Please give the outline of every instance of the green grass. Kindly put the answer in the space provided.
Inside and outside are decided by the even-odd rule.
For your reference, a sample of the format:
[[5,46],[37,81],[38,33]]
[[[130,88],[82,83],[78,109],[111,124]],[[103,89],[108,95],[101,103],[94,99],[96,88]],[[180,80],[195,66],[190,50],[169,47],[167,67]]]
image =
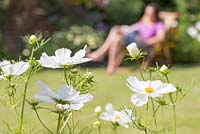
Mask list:
[[[124,106],[133,106],[130,102],[130,97],[132,93],[125,85],[126,79],[128,75],[138,76],[137,71],[130,68],[124,68],[122,69],[114,75],[108,76],[103,68],[94,68],[88,69],[95,74],[95,85],[94,87],[96,90],[92,92],[94,99],[83,107],[82,112],[76,113],[76,116],[79,121],[78,126],[79,129],[87,126],[92,124],[95,120],[94,112],[94,108],[98,105],[104,107],[107,103],[111,103],[118,109]],[[200,123],[199,125],[200,117],[200,81],[200,67],[197,66],[187,67],[178,66],[169,76],[171,81],[173,81],[173,84],[177,84],[183,87],[193,87],[182,101],[178,103],[177,110],[177,134],[196,134],[200,133]],[[33,99],[35,93],[39,90],[35,84],[35,80],[41,80],[45,82],[50,88],[57,90],[59,86],[64,83],[63,76],[63,72],[59,70],[58,71],[50,70],[45,70],[32,77],[31,82],[29,86],[28,93],[28,98]],[[37,119],[33,111],[31,111],[30,106],[27,105],[25,113],[26,118],[25,122],[28,129],[37,128],[37,130],[41,130],[42,128]],[[1,105],[0,108],[0,121],[6,120],[14,126],[16,125],[15,120],[14,114],[11,109]],[[163,126],[172,128],[172,118],[171,107],[167,108],[159,116],[158,122]],[[44,121],[48,126],[53,127],[56,123],[56,118],[53,113],[47,113],[42,110],[41,116]],[[121,127],[118,134],[142,134],[144,133],[132,128],[126,129]],[[3,123],[0,123],[0,130],[4,129]],[[109,134],[111,133],[107,128],[105,134]],[[110,123],[107,127],[105,128],[111,127]]]

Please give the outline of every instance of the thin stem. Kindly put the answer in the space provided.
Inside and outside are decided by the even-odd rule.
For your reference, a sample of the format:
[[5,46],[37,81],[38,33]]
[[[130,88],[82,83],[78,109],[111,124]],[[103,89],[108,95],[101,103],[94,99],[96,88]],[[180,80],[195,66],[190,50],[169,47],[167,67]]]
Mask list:
[[71,119],[72,123],[72,134],[75,134],[74,131],[75,133],[74,128],[75,130],[74,119],[74,113],[72,111],[72,119],[71,117],[72,121]]
[[14,106],[14,110],[16,115],[18,125],[20,125],[20,120],[18,112],[16,106]]
[[167,75],[165,75],[165,77],[168,83],[169,83],[169,79]]
[[23,120],[24,114],[25,103],[27,91],[28,84],[30,77],[30,75],[29,75],[26,80],[25,85],[24,91],[23,94],[22,107],[21,112],[21,116],[20,129],[20,134],[22,129],[23,124]]
[[67,123],[68,131],[69,129],[69,134],[73,133],[72,132],[72,131],[70,127],[69,123]]
[[30,61],[32,61],[34,55],[35,49],[33,48],[31,52]]
[[113,124],[113,132],[112,130],[113,134],[117,134],[117,126],[114,126]]
[[174,121],[174,134],[176,134],[176,107],[177,106],[173,105],[173,109]]
[[[101,134],[101,125],[98,125],[98,134]],[[100,123],[100,118],[98,114],[97,119]]]
[[61,134],[67,124],[72,114],[71,112],[65,121],[62,127],[61,128],[60,132]]
[[101,127],[98,127],[98,134],[101,134]]
[[54,132],[53,132],[44,124],[40,118],[39,113],[38,115],[37,109],[34,109],[35,112],[39,121],[41,124],[49,133],[54,134]]
[[59,134],[59,131],[61,123],[61,113],[59,113],[59,115],[57,125],[57,129],[56,134]]
[[150,70],[149,75],[151,81],[152,79],[152,72]]
[[148,134],[148,132],[146,128],[144,130],[145,134]]
[[[23,124],[23,120],[24,114],[25,103],[27,91],[28,83],[31,76],[32,71],[31,69],[27,77],[25,84],[23,95],[22,106],[21,113],[21,117],[20,128],[19,129],[21,134]],[[35,50],[33,47],[31,54],[30,59],[29,63],[30,62],[29,64],[31,64],[34,54]]]
[[149,117],[148,112],[149,106],[149,102],[147,102],[146,109],[146,124],[148,124],[148,115]]
[[138,59],[137,61],[139,68],[139,72],[142,79],[143,80],[145,80],[141,69],[141,66]]
[[150,98],[151,100],[151,101],[153,112],[154,123],[157,129],[157,127],[156,114],[155,115],[156,112],[153,100],[154,99]]
[[[171,102],[173,106],[173,112],[174,126],[174,134],[176,134],[176,106],[174,102],[173,97],[171,93],[169,93],[169,97]],[[165,75],[165,77],[168,83],[169,83],[169,80],[167,75]]]
[[[18,112],[16,107],[15,94],[14,92],[12,95],[12,101],[14,104],[15,105],[14,108],[15,113],[18,125],[19,127],[20,123],[20,120]],[[12,88],[12,92],[15,91],[16,92],[15,88]],[[10,78],[9,80],[10,84],[12,82]]]
[[158,110],[160,107],[160,106],[159,104],[155,110],[154,116],[156,116],[156,114]]

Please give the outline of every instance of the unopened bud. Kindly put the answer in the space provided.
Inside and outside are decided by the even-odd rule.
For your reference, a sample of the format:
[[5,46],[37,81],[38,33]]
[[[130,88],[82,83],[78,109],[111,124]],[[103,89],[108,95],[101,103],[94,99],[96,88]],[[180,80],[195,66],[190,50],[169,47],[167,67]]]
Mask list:
[[160,69],[161,74],[166,75],[169,73],[169,68],[165,65],[163,65]]
[[101,107],[99,106],[97,106],[94,111],[95,111],[96,114],[99,114],[101,111]]
[[56,104],[55,108],[56,106],[56,111],[60,112],[64,112],[64,110],[65,110],[63,105],[61,104]]
[[37,43],[38,41],[38,37],[35,35],[31,35],[29,38],[29,43],[32,45]]
[[100,121],[97,121],[93,123],[94,127],[100,127],[101,124]]

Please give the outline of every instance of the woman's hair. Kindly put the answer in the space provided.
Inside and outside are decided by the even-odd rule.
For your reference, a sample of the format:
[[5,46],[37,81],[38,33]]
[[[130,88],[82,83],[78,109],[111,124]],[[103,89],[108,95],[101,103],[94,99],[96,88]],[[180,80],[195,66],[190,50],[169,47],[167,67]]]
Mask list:
[[155,19],[156,23],[158,21],[160,21],[159,14],[160,10],[158,6],[154,3],[150,3],[145,7],[149,6],[153,8],[154,10]]

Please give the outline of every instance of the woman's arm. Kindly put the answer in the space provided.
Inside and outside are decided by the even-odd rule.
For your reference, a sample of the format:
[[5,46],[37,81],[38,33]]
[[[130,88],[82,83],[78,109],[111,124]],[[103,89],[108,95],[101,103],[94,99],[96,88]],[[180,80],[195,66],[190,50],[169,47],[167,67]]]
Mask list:
[[165,40],[166,32],[164,28],[163,30],[159,30],[155,36],[145,41],[143,41],[145,44],[150,45],[155,45],[155,44],[163,42]]
[[120,28],[123,33],[127,33],[136,31],[137,29],[137,24],[133,24],[131,25],[124,25],[120,26]]

